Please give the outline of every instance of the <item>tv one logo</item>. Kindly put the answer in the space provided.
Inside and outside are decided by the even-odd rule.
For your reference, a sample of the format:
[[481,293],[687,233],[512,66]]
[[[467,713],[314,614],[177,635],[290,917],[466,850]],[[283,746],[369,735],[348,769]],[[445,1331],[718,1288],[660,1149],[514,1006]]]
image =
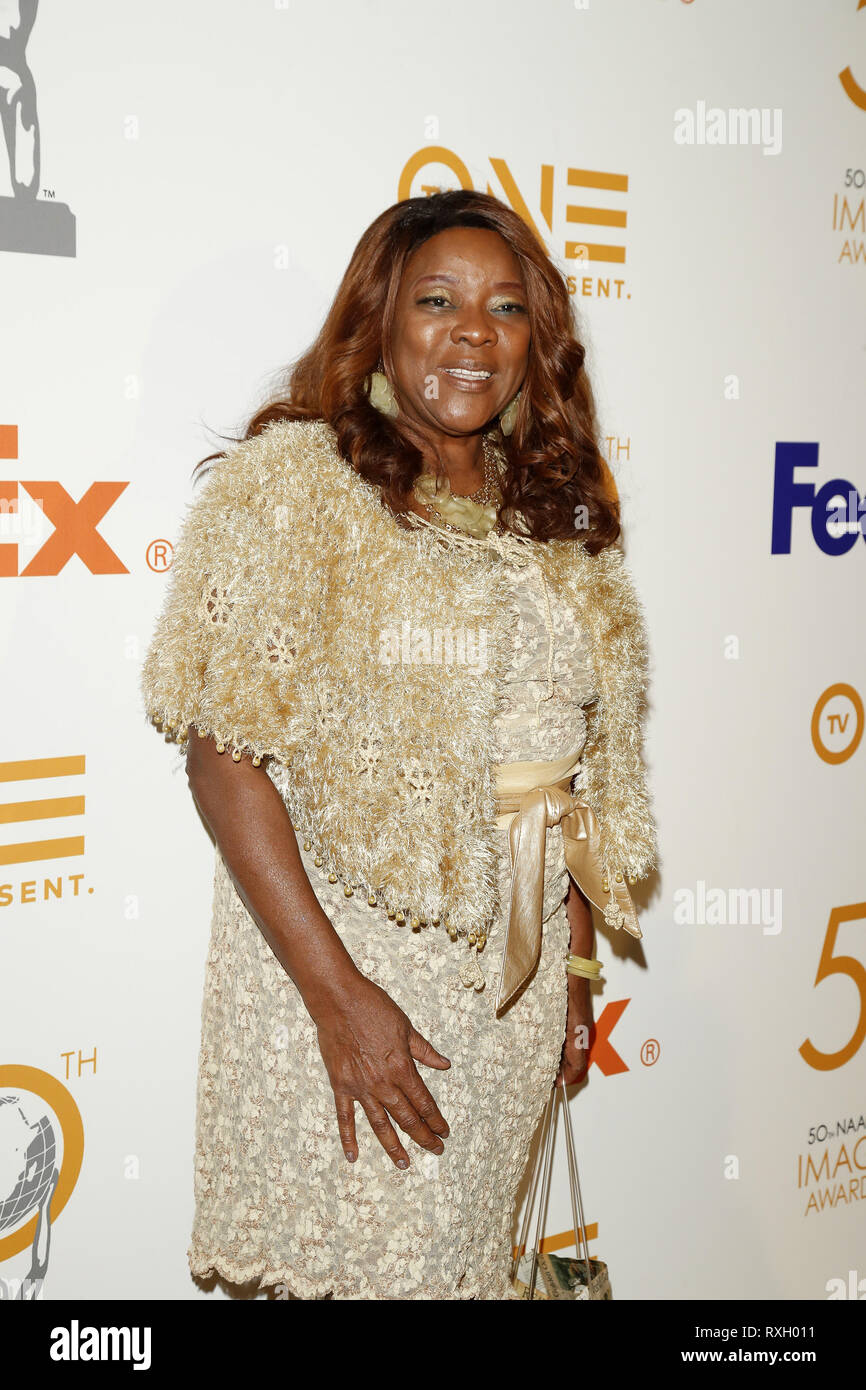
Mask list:
[[[564,241],[565,260],[623,265],[626,260],[625,232],[627,225],[627,210],[624,205],[629,189],[628,175],[610,171],[567,167],[564,180],[566,190],[578,190],[563,209],[568,232]],[[398,201],[431,193],[444,187],[440,169],[462,189],[470,190],[475,187],[470,169],[458,153],[441,145],[427,145],[414,152],[403,167],[398,180]],[[502,189],[500,195],[531,229],[542,246],[546,249],[545,236],[529,208],[534,196],[522,189],[505,159],[489,156],[489,164]],[[542,220],[551,236],[558,221],[556,210],[560,200],[559,187],[562,177],[553,164],[540,164],[537,205]],[[629,298],[622,291],[625,281],[614,281],[614,294],[610,293],[609,282],[603,280],[596,297]],[[429,120],[431,133],[438,129],[438,122],[432,116]],[[488,181],[486,192],[494,192]]]
[[834,477],[818,485],[818,478],[803,478],[801,470],[818,469],[819,443],[777,442],[775,456],[771,554],[791,554],[792,526],[795,509],[809,509],[813,540],[824,554],[835,557],[847,553],[856,545],[858,534],[866,541],[866,498],[861,498],[855,486],[847,479]]

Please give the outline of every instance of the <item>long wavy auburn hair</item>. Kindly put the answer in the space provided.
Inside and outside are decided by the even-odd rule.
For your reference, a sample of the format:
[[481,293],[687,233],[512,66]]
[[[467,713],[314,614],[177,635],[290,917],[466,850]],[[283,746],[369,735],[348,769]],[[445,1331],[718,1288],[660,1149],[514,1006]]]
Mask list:
[[[514,431],[499,437],[507,465],[502,481],[503,511],[520,511],[532,537],[538,540],[581,539],[591,555],[616,542],[621,530],[617,492],[598,445],[595,399],[584,367],[585,349],[575,335],[567,283],[526,223],[497,197],[470,190],[450,190],[398,202],[381,213],[360,237],[318,337],[277,383],[277,394],[254,413],[243,438],[255,437],[273,420],[325,419],[335,431],[339,452],[365,480],[380,487],[382,502],[397,514],[405,512],[410,491],[423,466],[423,454],[396,417],[387,417],[369,402],[365,381],[380,363],[393,382],[390,340],[398,291],[406,262],[422,242],[451,227],[480,227],[495,231],[506,241],[520,263],[526,294],[531,336],[528,362]],[[198,465],[223,456],[217,452]]]

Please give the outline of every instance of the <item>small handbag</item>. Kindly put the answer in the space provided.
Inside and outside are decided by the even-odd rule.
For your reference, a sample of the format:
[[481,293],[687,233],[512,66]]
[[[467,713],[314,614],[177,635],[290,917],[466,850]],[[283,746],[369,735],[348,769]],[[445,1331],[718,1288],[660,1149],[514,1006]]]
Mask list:
[[[565,1087],[553,1087],[545,1111],[540,1140],[523,1218],[520,1240],[512,1262],[511,1281],[514,1288],[525,1299],[557,1300],[566,1299],[613,1299],[607,1265],[589,1255],[570,1113]],[[563,1112],[572,1211],[574,1224],[576,1259],[543,1253],[541,1249],[552,1168],[555,1129],[554,1104],[558,1092],[560,1099],[559,1109]],[[527,1253],[526,1242],[540,1177],[542,1181],[535,1232],[534,1249]],[[580,1243],[582,1238],[585,1259],[580,1260]]]

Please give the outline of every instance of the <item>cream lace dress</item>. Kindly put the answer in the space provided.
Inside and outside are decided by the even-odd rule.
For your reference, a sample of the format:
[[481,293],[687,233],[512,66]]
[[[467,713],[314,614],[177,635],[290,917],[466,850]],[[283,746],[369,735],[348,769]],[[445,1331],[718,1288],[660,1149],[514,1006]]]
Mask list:
[[[278,1287],[277,1296],[346,1299],[506,1299],[515,1297],[509,1282],[517,1190],[558,1065],[565,1034],[567,998],[565,965],[569,936],[564,900],[569,885],[559,826],[548,832],[542,958],[532,981],[498,1020],[493,1013],[511,881],[507,829],[497,829],[501,842],[498,921],[478,961],[486,983],[481,990],[463,985],[456,970],[471,949],[436,927],[414,931],[369,908],[362,894],[347,900],[303,850],[301,855],[317,896],[360,970],[388,992],[421,1032],[452,1062],[449,1071],[418,1068],[451,1128],[442,1156],[432,1156],[399,1131],[410,1158],[409,1169],[397,1170],[372,1133],[361,1106],[355,1106],[360,1156],[350,1166],[340,1145],[332,1093],[312,1023],[291,980],[286,976],[238,895],[217,852],[211,942],[206,966],[197,1103],[194,1224],[188,1258],[194,1276],[216,1272],[228,1281]],[[513,654],[506,704],[497,721],[500,761],[549,760],[580,752],[586,739],[582,706],[595,698],[584,650],[570,614],[546,589],[537,566],[506,560],[514,611]],[[268,769],[278,788],[281,768]]]

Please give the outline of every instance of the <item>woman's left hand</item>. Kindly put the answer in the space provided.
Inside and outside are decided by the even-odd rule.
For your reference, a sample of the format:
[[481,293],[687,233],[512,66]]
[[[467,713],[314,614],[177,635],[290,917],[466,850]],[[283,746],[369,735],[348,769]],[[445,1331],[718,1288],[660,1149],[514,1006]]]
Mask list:
[[554,1085],[559,1087],[572,1085],[585,1077],[588,1065],[590,1030],[593,1023],[592,1000],[589,980],[580,976],[568,975],[568,1005],[566,1035],[559,1068]]

